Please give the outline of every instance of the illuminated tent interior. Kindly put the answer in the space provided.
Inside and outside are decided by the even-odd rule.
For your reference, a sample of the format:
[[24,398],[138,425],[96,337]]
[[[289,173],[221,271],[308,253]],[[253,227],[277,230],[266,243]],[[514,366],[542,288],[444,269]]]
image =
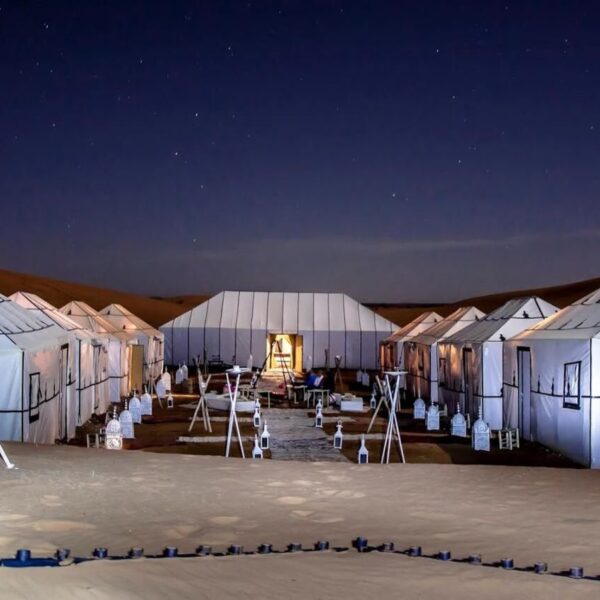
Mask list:
[[[245,365],[252,354],[254,365],[260,365],[269,357],[267,367],[286,366],[297,371],[334,365],[335,356],[341,356],[341,368],[362,368],[375,369],[378,365],[378,346],[397,326],[345,294],[337,293],[311,293],[224,291],[160,327],[165,336],[166,360],[168,364],[189,363],[196,357],[217,358],[225,363]],[[274,345],[275,340],[281,343],[281,349]]]

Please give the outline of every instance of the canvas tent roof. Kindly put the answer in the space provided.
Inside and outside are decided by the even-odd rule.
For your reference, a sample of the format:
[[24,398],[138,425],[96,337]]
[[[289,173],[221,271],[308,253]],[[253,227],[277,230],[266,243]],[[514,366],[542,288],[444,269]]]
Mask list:
[[272,292],[248,292],[224,291],[162,326],[164,328],[183,326],[201,326],[207,328],[232,327],[239,328],[259,328],[274,332],[292,333],[301,330],[340,330],[389,332],[396,328],[394,324],[345,294],[324,293]]
[[0,294],[0,350],[15,349],[34,349],[47,346],[49,344],[57,344],[57,340],[64,340],[66,336],[56,324],[42,321],[38,316],[27,310]]
[[27,292],[23,292],[19,291],[11,295],[9,299],[27,310],[35,311],[38,318],[48,324],[54,324],[78,337],[93,339],[92,333],[88,331],[67,316],[61,313],[58,309],[35,294]]
[[126,340],[127,336],[97,311],[83,301],[71,301],[58,310],[65,315],[86,329],[97,333],[114,336]]
[[472,306],[466,306],[458,309],[450,315],[415,337],[411,338],[411,342],[431,345],[450,336],[461,329],[485,316],[485,313]]
[[118,329],[133,333],[140,331],[144,333],[148,336],[155,336],[162,337],[162,333],[150,325],[121,305],[119,304],[112,304],[99,311],[99,314],[107,319]]
[[384,340],[384,343],[388,343],[399,342],[415,336],[424,331],[443,319],[438,313],[431,311],[422,314],[401,328],[397,330]]
[[573,303],[516,336],[514,338],[525,339],[600,339],[600,288]]
[[467,326],[445,339],[444,343],[480,343],[488,341],[496,341],[501,342],[511,337],[526,327],[528,320],[536,323],[557,312],[558,308],[538,297],[524,297],[509,300],[503,305],[477,321]]

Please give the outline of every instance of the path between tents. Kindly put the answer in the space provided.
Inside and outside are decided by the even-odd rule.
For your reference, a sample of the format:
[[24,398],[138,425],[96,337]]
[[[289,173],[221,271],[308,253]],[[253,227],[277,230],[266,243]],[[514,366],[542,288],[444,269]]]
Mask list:
[[350,462],[339,451],[334,449],[332,443],[323,430],[314,426],[314,419],[309,418],[305,411],[292,409],[278,409],[272,408],[263,410],[262,414],[268,425],[268,429],[271,434],[270,445],[272,459],[277,460],[319,461],[340,462]]

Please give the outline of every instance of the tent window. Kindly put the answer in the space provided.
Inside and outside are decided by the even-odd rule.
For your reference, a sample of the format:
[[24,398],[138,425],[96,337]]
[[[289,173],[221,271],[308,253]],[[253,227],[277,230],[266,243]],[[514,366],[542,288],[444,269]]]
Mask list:
[[574,362],[564,364],[564,378],[563,401],[563,407],[566,408],[580,409],[580,401],[581,397],[580,386],[580,372],[581,362]]
[[39,410],[42,394],[41,395],[40,376],[40,372],[36,373],[31,373],[29,377],[30,378],[29,385],[29,406],[28,410],[29,414],[29,422],[32,423],[39,419]]

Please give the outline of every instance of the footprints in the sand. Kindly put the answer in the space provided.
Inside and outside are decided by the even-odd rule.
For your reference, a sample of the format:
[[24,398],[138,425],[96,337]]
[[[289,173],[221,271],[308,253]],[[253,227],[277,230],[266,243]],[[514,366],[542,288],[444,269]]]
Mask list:
[[285,496],[277,498],[276,502],[284,505],[291,506],[304,504],[307,500],[306,498],[298,496]]
[[217,525],[231,525],[240,521],[240,517],[236,516],[217,516],[209,519],[209,523],[210,522]]
[[80,531],[96,529],[95,525],[79,521],[57,520],[38,520],[26,525],[37,532],[45,532],[56,533],[76,531]]

